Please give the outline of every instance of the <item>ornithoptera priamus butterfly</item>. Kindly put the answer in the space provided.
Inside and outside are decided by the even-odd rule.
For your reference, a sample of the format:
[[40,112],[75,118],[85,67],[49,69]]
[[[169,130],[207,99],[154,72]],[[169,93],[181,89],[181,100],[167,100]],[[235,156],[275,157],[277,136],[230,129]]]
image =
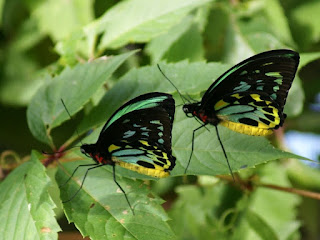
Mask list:
[[265,136],[272,133],[273,129],[277,129],[282,126],[286,115],[283,110],[289,90],[296,73],[299,62],[299,54],[293,51],[284,49],[264,52],[251,57],[239,63],[220,76],[208,89],[203,96],[200,102],[183,104],[183,110],[188,117],[195,117],[201,122],[201,126],[193,130],[192,141],[192,149],[185,171],[186,172],[190,163],[194,147],[194,138],[196,131],[204,127],[209,124],[215,126],[218,139],[227,162],[230,173],[234,179],[231,167],[226,153],[220,138],[217,125],[221,125],[237,132],[255,136]]
[[137,97],[124,104],[110,117],[103,127],[95,144],[83,144],[80,148],[81,152],[95,161],[95,163],[91,164],[80,165],[75,169],[70,178],[71,178],[79,167],[85,166],[89,167],[84,176],[81,186],[78,191],[80,190],[87,174],[90,170],[110,164],[113,168],[113,175],[114,181],[122,191],[133,213],[134,213],[129,201],[125,192],[116,180],[115,167],[117,165],[142,174],[158,178],[166,177],[170,175],[170,171],[174,168],[176,158],[172,155],[171,142],[171,135],[175,109],[175,102],[171,95],[163,93],[151,92]]

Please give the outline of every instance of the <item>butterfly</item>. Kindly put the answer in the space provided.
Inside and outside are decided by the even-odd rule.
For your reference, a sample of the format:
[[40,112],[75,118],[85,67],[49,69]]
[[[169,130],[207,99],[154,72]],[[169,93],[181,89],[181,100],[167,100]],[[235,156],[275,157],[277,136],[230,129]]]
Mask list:
[[239,133],[256,136],[265,136],[272,133],[273,129],[277,129],[283,125],[286,115],[283,111],[287,96],[297,70],[299,62],[299,55],[296,51],[282,49],[264,52],[253,56],[241,62],[230,69],[220,76],[208,89],[203,96],[200,102],[189,103],[183,104],[183,111],[189,117],[195,117],[201,124],[201,126],[193,130],[192,139],[192,147],[190,156],[185,170],[185,174],[189,166],[192,156],[194,148],[194,140],[195,132],[209,124],[215,126],[217,136],[228,165],[229,170],[234,181],[234,178],[230,164],[219,134],[217,125],[221,125]]
[[169,177],[170,171],[174,168],[176,159],[172,154],[171,143],[171,135],[174,118],[175,108],[175,102],[171,95],[157,92],[153,92],[138,96],[121,106],[109,119],[103,127],[95,144],[83,144],[80,148],[81,152],[87,156],[93,159],[95,163],[80,165],[73,172],[69,179],[71,179],[79,167],[89,167],[84,176],[81,186],[69,201],[79,192],[89,171],[93,169],[107,165],[111,165],[113,169],[113,177],[114,181],[123,193],[134,215],[133,209],[124,190],[116,180],[115,169],[116,165],[142,174],[158,178]]

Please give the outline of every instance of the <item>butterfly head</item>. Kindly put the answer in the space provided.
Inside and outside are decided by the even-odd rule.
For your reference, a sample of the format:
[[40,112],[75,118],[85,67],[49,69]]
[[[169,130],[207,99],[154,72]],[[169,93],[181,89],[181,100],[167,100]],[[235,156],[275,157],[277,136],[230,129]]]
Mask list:
[[87,156],[88,157],[93,158],[91,157],[95,155],[95,150],[96,148],[94,144],[83,144],[80,148],[81,153]]
[[80,148],[81,153],[82,153],[88,157],[93,159],[96,162],[102,164],[110,164],[112,165],[113,163],[111,159],[108,155],[103,154],[98,151],[97,150],[96,144],[83,144]]
[[187,103],[189,104],[184,104],[183,106],[183,110],[187,117],[193,117],[197,115],[196,113],[199,111],[199,107],[200,107],[198,103]]

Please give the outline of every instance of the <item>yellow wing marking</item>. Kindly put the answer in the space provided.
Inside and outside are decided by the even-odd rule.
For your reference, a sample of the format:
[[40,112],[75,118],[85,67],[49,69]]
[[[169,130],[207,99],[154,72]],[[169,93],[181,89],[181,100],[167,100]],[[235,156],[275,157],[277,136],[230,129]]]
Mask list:
[[108,151],[108,152],[112,152],[121,148],[122,147],[117,146],[113,144],[109,146]]
[[139,140],[140,143],[146,146],[150,146],[147,141],[141,140]]
[[244,96],[240,96],[239,93],[237,93],[230,96],[233,97],[234,97],[238,99],[240,99]]
[[217,102],[214,107],[215,110],[218,110],[224,107],[229,105],[230,104],[222,100],[221,100]]
[[261,99],[259,94],[250,94],[251,98],[256,101],[259,102],[263,101],[268,105],[272,104],[271,103],[271,101],[261,100],[263,99]]
[[[170,174],[169,172],[165,172],[163,168],[157,165],[155,165],[156,168],[154,169],[148,168],[138,165],[120,161],[115,161],[117,165],[118,165],[124,168],[137,172],[141,174],[146,175],[153,177],[160,178],[168,177]],[[113,160],[115,160],[114,158]]]
[[234,131],[244,134],[255,136],[266,136],[272,134],[273,130],[269,129],[270,127],[263,123],[259,122],[259,126],[258,127],[246,125],[246,124],[237,123],[229,121],[221,121],[220,124]]

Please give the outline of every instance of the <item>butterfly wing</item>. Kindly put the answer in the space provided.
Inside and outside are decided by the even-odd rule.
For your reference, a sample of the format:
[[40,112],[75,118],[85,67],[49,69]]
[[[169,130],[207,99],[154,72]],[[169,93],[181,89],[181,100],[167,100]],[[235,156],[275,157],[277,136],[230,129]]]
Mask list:
[[105,125],[96,144],[98,153],[104,152],[108,155],[111,155],[112,161],[125,168],[147,175],[155,177],[165,177],[169,175],[169,171],[175,166],[175,158],[172,154],[171,145],[171,133],[175,109],[174,100],[171,95],[160,93],[149,93],[138,97],[130,101],[117,110]]
[[[252,135],[266,135],[272,133],[271,129],[277,128],[282,125],[284,118],[283,110],[287,96],[299,64],[299,54],[290,50],[274,50],[259,54],[247,59],[233,67],[217,79],[209,88],[203,97],[201,103],[201,108],[209,111],[213,108],[217,116],[222,120],[221,124],[230,128],[235,131]],[[257,130],[260,128],[270,130],[261,133]],[[252,129],[246,130],[247,126],[252,126]]]
[[276,129],[282,125],[285,117],[282,111],[279,111],[279,104],[271,98],[268,94],[261,92],[258,94],[254,92],[245,92],[243,93],[237,93],[225,96],[219,101],[214,106],[217,115],[220,120],[220,124],[231,129],[231,130],[250,135],[268,135],[272,133],[272,129]]

